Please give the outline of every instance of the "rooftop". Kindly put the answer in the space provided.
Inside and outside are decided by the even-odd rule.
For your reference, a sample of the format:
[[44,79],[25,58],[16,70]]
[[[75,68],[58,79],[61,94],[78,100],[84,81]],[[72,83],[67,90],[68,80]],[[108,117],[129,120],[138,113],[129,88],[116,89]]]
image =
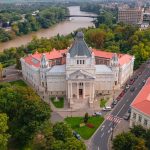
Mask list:
[[84,56],[91,57],[91,52],[86,43],[84,40],[84,36],[82,32],[78,32],[74,41],[70,49],[69,50],[70,55],[71,57],[80,56]]
[[112,73],[112,71],[108,66],[104,65],[95,65],[96,69],[96,73]]
[[141,90],[132,103],[131,106],[132,107],[144,113],[145,114],[150,115],[150,76]]
[[[33,67],[39,68],[40,66],[42,55],[42,54],[37,52],[31,55],[29,55],[23,58],[27,64],[28,63],[30,65],[35,66]],[[67,53],[67,49],[62,50],[58,50],[54,49],[52,51],[44,53],[47,60],[59,59],[60,58],[64,57],[64,54]],[[95,57],[99,57],[107,59],[112,59],[112,58],[114,54],[115,53],[103,51],[102,50],[92,49],[92,50],[94,53]],[[124,66],[122,65],[127,64],[132,60],[133,56],[126,54],[117,54],[120,67],[121,66]]]

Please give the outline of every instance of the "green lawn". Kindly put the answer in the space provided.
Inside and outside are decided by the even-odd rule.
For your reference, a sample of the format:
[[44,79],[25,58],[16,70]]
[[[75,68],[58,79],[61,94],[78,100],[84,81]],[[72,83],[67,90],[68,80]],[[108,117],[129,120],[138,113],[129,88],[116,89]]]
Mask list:
[[27,87],[27,84],[22,80],[18,80],[16,81],[10,82],[10,84],[15,85],[17,85]]
[[89,139],[100,125],[103,121],[105,119],[99,116],[95,116],[97,117],[90,117],[88,121],[88,123],[90,123],[94,125],[94,128],[90,128],[86,126],[84,126],[80,127],[80,124],[83,123],[83,117],[69,117],[65,118],[65,122],[69,125],[70,125],[72,129],[76,131],[80,134],[82,138],[86,140]]
[[107,100],[105,99],[101,99],[100,102],[100,107],[102,107],[100,108],[105,107],[105,106],[107,102]]
[[62,97],[58,98],[58,101],[55,101],[55,97],[51,97],[53,98],[50,98],[53,104],[56,108],[63,108],[64,106],[64,98]]

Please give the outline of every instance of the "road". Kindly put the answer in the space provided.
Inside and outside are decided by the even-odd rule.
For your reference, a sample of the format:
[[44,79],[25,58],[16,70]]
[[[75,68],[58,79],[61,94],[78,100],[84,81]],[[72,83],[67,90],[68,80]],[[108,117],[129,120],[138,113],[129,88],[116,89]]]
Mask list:
[[108,143],[109,138],[113,138],[113,133],[112,133],[114,128],[116,127],[119,122],[123,117],[128,110],[130,106],[130,105],[139,92],[143,86],[142,81],[148,79],[146,78],[150,77],[150,64],[145,64],[144,67],[141,67],[142,71],[142,73],[135,81],[131,87],[135,86],[135,90],[136,91],[132,92],[129,90],[128,90],[119,102],[114,108],[110,114],[108,116],[102,125],[97,131],[95,135],[93,137],[91,141],[92,145],[91,144],[92,148],[90,149],[95,150],[109,150]]

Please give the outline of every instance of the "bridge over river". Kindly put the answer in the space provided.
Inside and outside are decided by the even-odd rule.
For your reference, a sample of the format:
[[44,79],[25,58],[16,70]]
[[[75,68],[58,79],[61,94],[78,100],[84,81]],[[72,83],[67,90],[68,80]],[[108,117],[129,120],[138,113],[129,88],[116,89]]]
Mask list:
[[67,17],[65,18],[74,17],[84,17],[93,18],[97,18],[99,16],[95,15],[69,15],[64,17]]

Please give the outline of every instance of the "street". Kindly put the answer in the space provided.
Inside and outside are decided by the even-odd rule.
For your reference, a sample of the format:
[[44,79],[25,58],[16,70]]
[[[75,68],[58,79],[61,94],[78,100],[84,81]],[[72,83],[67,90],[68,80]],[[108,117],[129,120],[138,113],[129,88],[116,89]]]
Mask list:
[[[93,137],[91,141],[92,145],[91,150],[108,150],[108,140],[113,138],[113,130],[121,120],[125,114],[128,110],[130,106],[130,105],[139,92],[143,86],[142,80],[147,80],[147,79],[150,75],[150,64],[145,64],[145,68],[143,69],[142,73],[135,81],[130,87],[135,87],[135,91],[133,92],[130,91],[130,88],[121,99],[117,105],[116,105],[112,111],[106,118],[106,119],[102,125],[97,131],[95,135]],[[134,77],[136,75],[135,73]]]

